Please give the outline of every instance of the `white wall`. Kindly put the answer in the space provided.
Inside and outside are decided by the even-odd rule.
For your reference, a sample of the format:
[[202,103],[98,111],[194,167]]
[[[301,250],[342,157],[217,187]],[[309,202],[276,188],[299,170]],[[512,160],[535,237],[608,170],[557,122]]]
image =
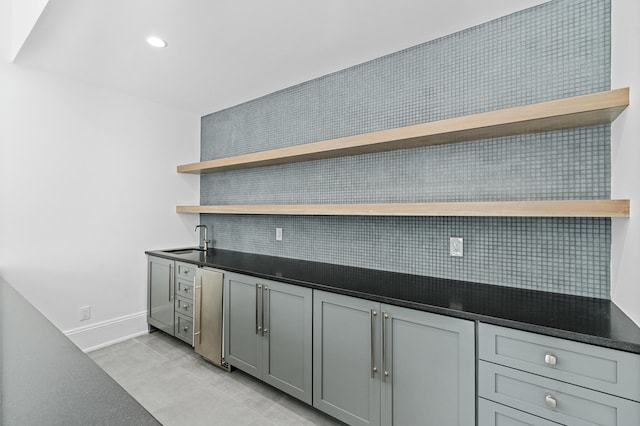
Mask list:
[[612,0],[612,88],[630,87],[630,105],[612,125],[612,198],[629,198],[631,202],[631,219],[612,219],[612,235],[611,290],[612,300],[631,318],[640,326],[640,144],[640,3],[636,0]]
[[[199,219],[197,215],[175,214],[175,205],[197,203],[199,199],[199,177],[176,173],[176,165],[199,160],[199,117],[194,115],[8,63],[10,40],[6,33],[0,34],[1,50],[0,71],[0,274],[63,331],[73,331],[70,337],[84,350],[146,331],[146,261],[144,250],[197,244],[197,235],[193,229]],[[79,306],[92,305],[92,320],[79,322]],[[7,4],[0,2],[0,31],[6,31]]]
[[49,1],[50,0],[12,0],[11,3],[12,8],[11,13],[11,47],[9,59],[13,61],[25,42],[27,38]]

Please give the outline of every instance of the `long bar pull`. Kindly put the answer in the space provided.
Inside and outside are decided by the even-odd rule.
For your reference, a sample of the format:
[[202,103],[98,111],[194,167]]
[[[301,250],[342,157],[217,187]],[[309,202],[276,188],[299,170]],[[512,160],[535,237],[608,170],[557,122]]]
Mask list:
[[[198,309],[195,323],[194,332],[194,338],[198,335],[198,344],[202,343],[201,342],[201,333],[202,311],[202,291],[203,293],[202,285],[203,285],[202,281],[203,279],[201,274],[200,279],[200,285],[195,287],[196,293],[197,309]],[[195,330],[197,326],[197,331]],[[195,277],[194,280],[195,282]]]
[[382,328],[382,370],[383,372],[382,381],[385,382],[386,378],[389,374],[387,370],[386,363],[386,321],[389,317],[387,313],[383,311]]
[[169,301],[173,301],[174,286],[172,269],[172,265],[170,263],[169,266]]
[[261,314],[262,316],[261,320],[262,326],[262,336],[264,336],[266,331],[267,331],[265,327],[265,292],[268,288],[265,286],[261,286],[262,288],[262,310]]
[[377,316],[377,312],[374,310],[370,310],[370,338],[371,340],[370,345],[371,351],[370,356],[371,374],[371,378],[374,378],[375,373],[377,372],[377,368],[374,364],[374,341],[375,337],[374,333],[375,323],[375,317]]
[[255,314],[256,330],[256,334],[258,334],[261,332],[262,328],[259,323],[258,320],[259,315],[258,311],[259,291],[262,289],[262,285],[256,284],[255,291]]
[[[270,291],[271,291],[266,285],[263,289],[264,293],[263,294],[263,317],[265,310],[265,306],[269,307],[270,295]],[[269,332],[266,324],[264,322],[264,318],[263,320],[263,335]],[[267,320],[270,324],[269,316],[268,314],[267,316]]]

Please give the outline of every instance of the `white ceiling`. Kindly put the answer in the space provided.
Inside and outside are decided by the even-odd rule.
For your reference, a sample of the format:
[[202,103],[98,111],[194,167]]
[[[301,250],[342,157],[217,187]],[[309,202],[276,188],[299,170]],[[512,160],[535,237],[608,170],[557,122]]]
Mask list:
[[[64,0],[51,0],[16,58],[16,63],[65,75],[75,79],[203,115],[354,65],[547,1],[545,0]],[[168,47],[160,50],[149,47],[144,40],[148,34],[156,34],[168,41]]]

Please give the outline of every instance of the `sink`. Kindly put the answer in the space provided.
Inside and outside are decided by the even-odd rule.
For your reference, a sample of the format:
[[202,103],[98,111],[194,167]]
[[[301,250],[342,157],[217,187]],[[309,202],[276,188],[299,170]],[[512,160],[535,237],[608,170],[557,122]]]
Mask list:
[[177,254],[197,254],[204,253],[204,249],[177,249],[173,250],[165,250],[164,252],[168,253]]

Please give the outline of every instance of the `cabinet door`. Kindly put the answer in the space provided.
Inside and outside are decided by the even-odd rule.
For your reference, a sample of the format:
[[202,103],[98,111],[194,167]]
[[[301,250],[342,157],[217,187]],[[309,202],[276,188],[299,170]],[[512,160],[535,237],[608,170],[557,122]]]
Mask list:
[[261,367],[258,356],[259,332],[258,328],[262,314],[261,303],[259,303],[262,286],[258,286],[258,279],[233,273],[225,273],[224,282],[224,299],[226,303],[224,313],[225,322],[224,326],[225,332],[224,340],[225,344],[225,360],[235,367],[261,379]]
[[262,360],[263,370],[262,379],[267,383],[307,403],[312,404],[312,290],[307,288],[289,285],[271,281],[261,281],[263,300],[262,305],[265,309],[264,334],[262,341]]
[[382,384],[382,424],[388,425],[463,426],[475,424],[475,322],[383,304],[381,308],[383,358],[381,362]]
[[377,318],[372,313],[378,311],[379,305],[370,301],[318,291],[314,291],[313,336],[313,406],[351,425],[380,425],[380,383],[379,372],[374,373],[373,368],[380,361],[375,355],[375,349],[379,348],[378,333],[375,324]]
[[165,259],[148,256],[148,303],[147,320],[149,324],[171,335],[174,335],[174,285],[175,281],[174,272],[174,261]]

